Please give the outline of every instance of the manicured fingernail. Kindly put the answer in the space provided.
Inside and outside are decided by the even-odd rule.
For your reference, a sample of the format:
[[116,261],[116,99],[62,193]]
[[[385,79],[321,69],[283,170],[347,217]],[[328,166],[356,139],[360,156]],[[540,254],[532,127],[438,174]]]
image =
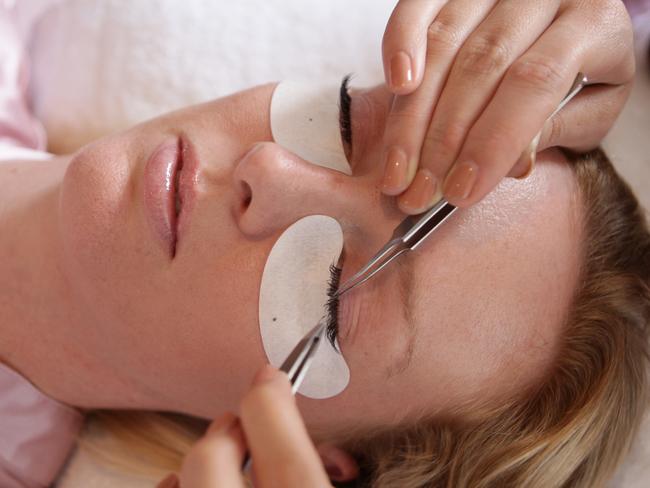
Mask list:
[[176,474],[172,473],[165,478],[157,485],[157,488],[177,488],[179,485],[179,480]]
[[416,175],[408,190],[400,199],[400,205],[403,210],[407,210],[410,213],[424,211],[431,205],[433,199],[436,194],[437,186],[437,179],[429,170],[420,170]]
[[474,163],[470,161],[461,163],[455,165],[447,177],[444,187],[444,194],[449,199],[457,199],[464,200],[470,195],[478,177],[478,166]]
[[275,368],[269,364],[267,364],[262,368],[258,371],[253,380],[252,386],[259,385],[273,381],[282,377],[284,374],[279,371]]
[[388,150],[385,165],[384,175],[382,187],[384,192],[388,194],[394,195],[402,192],[407,183],[408,171],[408,162],[406,154],[404,151],[397,147],[393,147]]
[[405,87],[413,81],[413,72],[411,58],[406,52],[400,51],[393,56],[390,61],[390,83],[393,88],[400,89]]

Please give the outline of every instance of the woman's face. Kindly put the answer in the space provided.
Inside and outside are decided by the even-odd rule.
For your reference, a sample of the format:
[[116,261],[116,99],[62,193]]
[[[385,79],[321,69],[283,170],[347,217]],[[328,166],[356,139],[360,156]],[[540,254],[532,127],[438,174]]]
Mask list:
[[[257,369],[266,361],[258,326],[258,302],[261,276],[271,248],[284,230],[303,217],[316,214],[334,217],[342,226],[345,244],[344,281],[384,244],[404,215],[378,189],[383,172],[381,135],[392,97],[383,87],[352,93],[352,145],[349,149],[352,177],[302,160],[273,142],[269,122],[269,107],[274,86],[267,85],[167,115],[86,147],[73,158],[64,180],[60,210],[64,256],[63,268],[79,310],[78,337],[97,365],[107,368],[123,390],[115,392],[115,403],[101,406],[175,410],[206,417],[234,409]],[[579,213],[571,171],[558,153],[545,153],[532,176],[523,181],[507,180],[480,205],[456,213],[428,242],[360,288],[341,298],[339,320],[341,349],[350,369],[350,384],[340,395],[323,401],[299,397],[299,406],[314,432],[391,423],[412,415],[451,413],[474,402],[497,401],[510,397],[548,372],[558,348],[563,317],[568,308],[579,267]],[[148,160],[158,151],[172,158],[179,144],[183,149],[183,166],[178,183],[182,199],[177,225],[155,202],[171,179],[161,169],[144,172]]]

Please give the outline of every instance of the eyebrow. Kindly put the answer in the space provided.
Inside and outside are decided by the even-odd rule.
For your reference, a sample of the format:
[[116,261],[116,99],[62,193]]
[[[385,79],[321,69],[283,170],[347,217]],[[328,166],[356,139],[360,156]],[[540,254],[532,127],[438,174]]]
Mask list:
[[413,314],[414,298],[413,290],[414,280],[413,276],[414,266],[413,257],[410,253],[406,253],[396,260],[398,276],[398,285],[399,299],[403,317],[406,324],[406,332],[408,335],[408,341],[403,355],[391,364],[387,369],[387,378],[389,379],[396,375],[404,372],[410,365],[412,361],[416,336],[416,327]]

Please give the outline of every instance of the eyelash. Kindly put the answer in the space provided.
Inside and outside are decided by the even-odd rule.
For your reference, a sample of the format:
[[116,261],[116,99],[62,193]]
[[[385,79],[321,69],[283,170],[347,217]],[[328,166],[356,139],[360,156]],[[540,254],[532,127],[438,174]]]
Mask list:
[[332,264],[330,267],[330,277],[328,283],[328,287],[327,294],[329,298],[325,306],[326,310],[326,321],[327,319],[326,335],[333,347],[337,350],[336,341],[339,331],[338,315],[339,305],[339,297],[335,295],[339,287],[340,280],[342,269]]
[[347,75],[343,78],[340,90],[340,101],[339,120],[341,135],[344,142],[348,147],[352,147],[352,137],[351,114],[351,97],[349,93],[349,82],[352,75]]

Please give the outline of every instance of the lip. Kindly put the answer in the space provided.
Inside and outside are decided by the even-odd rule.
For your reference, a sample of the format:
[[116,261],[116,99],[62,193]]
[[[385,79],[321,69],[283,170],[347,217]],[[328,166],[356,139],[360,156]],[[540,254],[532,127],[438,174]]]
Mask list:
[[[195,186],[197,179],[199,163],[191,143],[183,137],[173,137],[162,142],[152,153],[145,166],[144,175],[144,201],[148,223],[158,241],[171,259],[175,257],[186,232],[189,215],[195,199]],[[176,200],[177,196],[180,202],[180,212],[176,212]]]

